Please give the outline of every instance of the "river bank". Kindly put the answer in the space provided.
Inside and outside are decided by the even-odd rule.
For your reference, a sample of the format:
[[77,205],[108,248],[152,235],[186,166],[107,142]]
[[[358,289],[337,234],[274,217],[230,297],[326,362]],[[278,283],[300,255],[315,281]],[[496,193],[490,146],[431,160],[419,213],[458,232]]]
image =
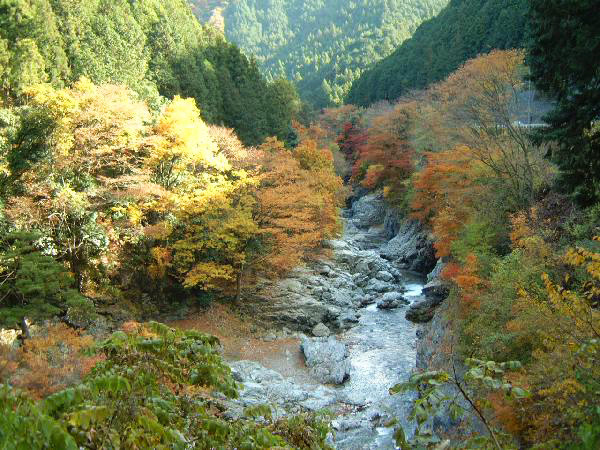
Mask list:
[[408,417],[413,398],[410,394],[390,396],[388,388],[407,379],[417,366],[418,331],[423,327],[406,319],[406,313],[411,307],[426,300],[422,291],[427,281],[425,276],[413,269],[429,272],[435,265],[432,248],[425,235],[414,222],[399,220],[395,214],[386,208],[381,197],[371,194],[355,201],[352,208],[344,211],[344,232],[339,239],[329,242],[331,257],[297,269],[284,279],[276,282],[262,279],[241,304],[242,316],[232,334],[220,329],[215,324],[229,321],[215,317],[203,324],[189,319],[176,325],[214,333],[222,339],[224,354],[238,379],[244,386],[239,399],[228,403],[230,416],[241,415],[245,407],[263,403],[270,404],[277,417],[306,410],[317,411],[326,409],[333,415],[331,443],[337,449],[394,449],[393,428],[388,426],[395,418],[406,429],[411,429]]

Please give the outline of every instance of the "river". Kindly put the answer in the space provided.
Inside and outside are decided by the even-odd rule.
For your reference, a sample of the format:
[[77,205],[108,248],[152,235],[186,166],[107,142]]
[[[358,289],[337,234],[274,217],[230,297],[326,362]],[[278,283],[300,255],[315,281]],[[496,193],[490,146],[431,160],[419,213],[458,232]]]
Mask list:
[[[415,368],[416,356],[416,325],[404,318],[408,304],[392,309],[380,309],[375,302],[387,292],[401,292],[407,304],[422,299],[423,277],[403,270],[394,262],[381,258],[379,249],[388,242],[380,226],[359,229],[351,218],[346,218],[344,234],[332,246],[334,250],[332,257],[316,269],[301,271],[289,280],[284,280],[281,285],[294,286],[294,293],[298,292],[298,284],[302,287],[303,304],[293,305],[293,295],[289,296],[290,309],[297,310],[305,306],[305,296],[314,293],[310,301],[315,302],[315,285],[340,286],[340,290],[318,298],[335,299],[335,305],[347,305],[341,314],[347,316],[350,309],[358,320],[336,332],[336,339],[346,345],[349,364],[349,376],[343,384],[337,386],[318,382],[299,356],[299,342],[280,336],[270,343],[269,357],[245,355],[246,361],[231,361],[235,376],[245,385],[240,402],[245,406],[261,402],[271,404],[276,414],[286,414],[306,410],[318,410],[325,408],[334,413],[332,444],[337,449],[394,449],[393,427],[385,427],[394,417],[410,433],[412,426],[407,419],[413,397],[409,394],[389,396],[389,388],[407,379]],[[280,310],[272,313],[284,317],[298,317]],[[348,279],[354,280],[349,287],[346,283]],[[296,323],[289,322],[290,328]]]

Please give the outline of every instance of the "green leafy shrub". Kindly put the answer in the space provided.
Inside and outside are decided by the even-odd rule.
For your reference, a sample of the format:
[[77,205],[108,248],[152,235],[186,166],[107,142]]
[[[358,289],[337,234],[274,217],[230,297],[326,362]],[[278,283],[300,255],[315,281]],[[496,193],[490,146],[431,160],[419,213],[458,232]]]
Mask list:
[[70,450],[77,450],[77,446],[74,440],[60,423],[46,414],[30,399],[26,395],[10,386],[2,384],[0,388],[0,447],[7,450],[52,448]]
[[217,338],[194,331],[178,331],[158,323],[152,322],[147,324],[127,323],[124,328],[91,348],[88,353],[101,355],[105,358],[97,364],[83,383],[50,395],[36,405],[21,393],[6,385],[0,386],[0,412],[10,412],[0,417],[0,443],[10,442],[9,436],[16,436],[14,447],[8,445],[2,448],[65,448],[182,449],[191,447],[201,449],[229,448],[248,449],[275,448],[328,448],[324,441],[329,431],[323,416],[305,415],[273,421],[269,406],[251,407],[241,419],[227,420],[222,417],[226,407],[211,391],[218,391],[230,398],[236,398],[238,386],[219,354],[219,342]]

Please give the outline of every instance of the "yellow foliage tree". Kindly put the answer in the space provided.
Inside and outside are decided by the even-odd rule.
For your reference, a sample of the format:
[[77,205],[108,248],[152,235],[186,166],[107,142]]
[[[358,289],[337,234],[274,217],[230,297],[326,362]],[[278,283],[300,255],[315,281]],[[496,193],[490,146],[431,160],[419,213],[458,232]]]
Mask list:
[[210,169],[218,171],[228,170],[230,166],[225,155],[218,152],[218,147],[211,137],[208,128],[200,117],[200,113],[193,99],[183,99],[176,96],[173,101],[168,105],[156,124],[153,135],[146,140],[148,155],[145,163],[152,171],[157,182],[167,189],[171,188],[186,181],[198,171]]
[[542,298],[536,298],[522,288],[518,308],[523,311],[532,310],[534,314],[522,314],[510,326],[529,327],[540,335],[542,344],[534,353],[534,361],[527,369],[528,382],[534,395],[521,412],[519,418],[524,424],[526,439],[531,442],[545,442],[550,435],[570,440],[578,426],[591,419],[593,409],[600,401],[598,382],[600,378],[600,312],[598,308],[600,297],[600,253],[579,247],[567,250],[563,263],[571,269],[567,274],[562,285],[552,281],[549,275],[543,274],[546,295]]

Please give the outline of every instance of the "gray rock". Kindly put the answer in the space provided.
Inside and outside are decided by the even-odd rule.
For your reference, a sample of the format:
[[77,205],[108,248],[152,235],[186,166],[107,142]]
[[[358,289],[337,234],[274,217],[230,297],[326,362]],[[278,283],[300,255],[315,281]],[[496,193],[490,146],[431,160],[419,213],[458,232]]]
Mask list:
[[436,263],[435,253],[431,242],[418,221],[410,220],[403,223],[397,235],[386,244],[382,248],[380,253],[383,258],[399,263],[405,264],[408,269],[423,273],[428,273],[435,267]]
[[394,309],[399,307],[410,303],[401,293],[397,292],[390,292],[386,293],[377,300],[377,308],[382,309]]
[[369,273],[370,271],[369,263],[366,259],[362,259],[357,262],[357,263],[354,268],[354,271],[359,275],[364,276],[364,275]]
[[366,229],[374,225],[379,225],[383,223],[386,213],[386,209],[383,196],[379,194],[373,193],[364,196],[355,201],[352,206],[352,220],[356,227]]
[[361,299],[360,306],[361,307],[365,307],[376,302],[376,297],[373,295],[366,295]]
[[382,293],[391,291],[395,288],[391,284],[377,279],[371,279],[368,283],[366,287],[364,288],[365,292],[370,293]]
[[412,304],[406,313],[406,319],[416,323],[424,323],[428,322],[432,320],[434,316],[436,307],[438,307],[443,301],[445,297],[427,297],[426,299]]
[[332,389],[322,386],[313,391],[309,393],[309,398],[299,404],[304,408],[313,411],[321,410],[335,403],[337,399],[336,393]]
[[282,291],[287,291],[295,293],[302,293],[304,289],[303,290],[303,285],[299,280],[295,279],[288,279],[290,278],[281,280],[278,284],[278,289]]
[[[327,301],[333,305],[341,307],[353,307],[353,291],[341,288],[340,288],[332,291],[327,297]],[[326,299],[325,293],[322,297],[322,299]]]
[[431,281],[424,286],[422,292],[427,298],[439,300],[438,304],[446,298],[448,297],[450,290],[449,284],[439,279],[434,279],[436,280]]
[[315,337],[325,337],[330,336],[331,332],[328,327],[324,324],[323,323],[319,323],[313,328],[312,333]]
[[311,370],[312,374],[323,383],[342,384],[349,375],[350,364],[347,358],[348,354],[346,346],[332,337],[326,338],[307,338],[302,341],[301,345],[301,349],[305,357],[306,363]]
[[353,311],[348,311],[341,313],[337,320],[337,324],[340,329],[348,329],[352,327],[359,322],[359,314]]
[[359,273],[355,279],[354,280],[355,284],[360,287],[362,288],[366,287],[370,279],[370,277],[366,274]]
[[362,425],[361,421],[357,419],[338,419],[331,422],[331,426],[337,431],[348,431],[348,430],[360,428]]
[[399,230],[402,223],[400,218],[400,214],[395,209],[388,208],[384,220],[384,229],[386,236],[388,240],[392,238],[397,235]]
[[331,405],[337,401],[337,394],[335,390],[324,386],[305,385],[296,383],[289,378],[285,378],[275,371],[268,369],[253,361],[235,361],[230,364],[235,381],[244,382],[239,392],[239,398],[234,400],[226,399],[223,395],[222,399],[229,409],[225,413],[225,417],[234,418],[242,417],[244,408],[249,406],[267,403],[272,406],[274,417],[281,417],[287,414],[300,412],[302,408],[316,411]]
[[253,361],[241,360],[243,361],[236,361],[229,364],[232,370],[232,374],[236,380],[244,383],[251,382],[257,383],[270,382],[280,382],[284,380],[283,376],[274,370],[268,369]]
[[434,280],[439,278],[446,264],[443,262],[441,258],[440,258],[433,269],[427,276],[427,281],[430,282]]
[[329,240],[324,242],[324,246],[325,248],[329,248],[335,250],[341,250],[348,249],[348,243],[342,240],[336,239],[334,240]]
[[381,271],[377,273],[376,278],[379,280],[386,282],[390,282],[394,280],[394,277],[390,272],[386,271]]

